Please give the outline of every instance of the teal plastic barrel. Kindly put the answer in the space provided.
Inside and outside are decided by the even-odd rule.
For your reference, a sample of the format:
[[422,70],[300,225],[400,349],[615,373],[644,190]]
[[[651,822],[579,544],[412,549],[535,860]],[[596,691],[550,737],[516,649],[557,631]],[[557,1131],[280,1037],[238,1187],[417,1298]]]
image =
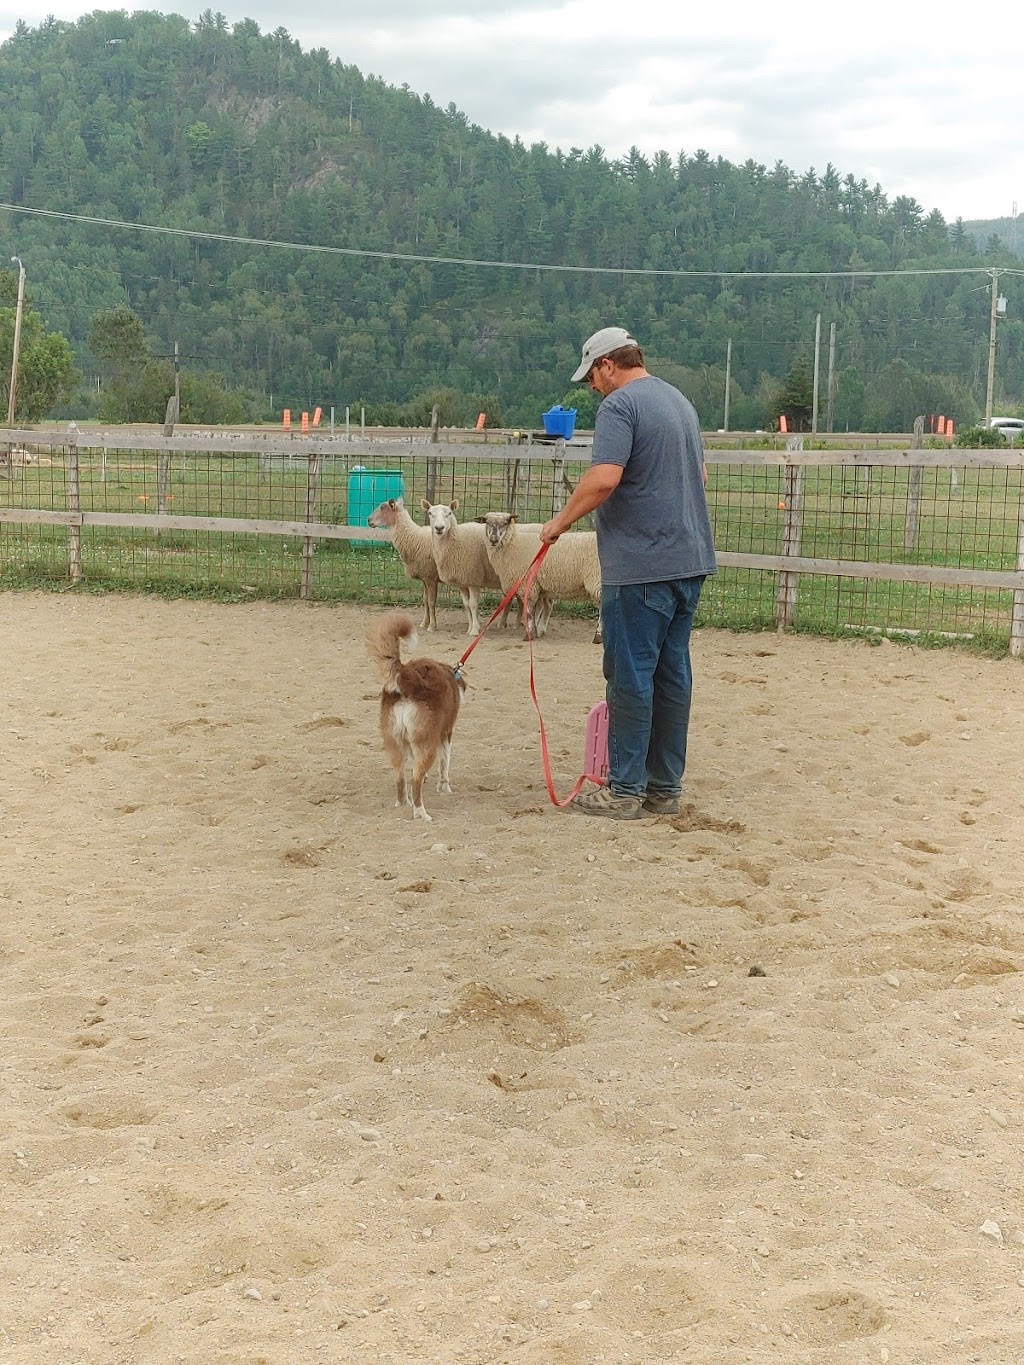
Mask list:
[[[404,479],[401,471],[373,469],[355,467],[350,471],[348,485],[348,525],[366,527],[369,516],[382,501],[404,497]],[[388,536],[382,536],[378,539],[351,541],[354,546],[371,546],[387,540]]]

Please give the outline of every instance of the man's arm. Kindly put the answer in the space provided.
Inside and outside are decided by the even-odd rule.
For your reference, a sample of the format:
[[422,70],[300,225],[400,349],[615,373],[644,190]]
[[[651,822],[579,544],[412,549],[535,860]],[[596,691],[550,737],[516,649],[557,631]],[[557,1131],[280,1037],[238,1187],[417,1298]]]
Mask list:
[[553,543],[578,520],[602,504],[620,483],[624,470],[620,465],[599,463],[591,466],[582,477],[562,510],[542,527],[539,534],[542,542],[548,544]]

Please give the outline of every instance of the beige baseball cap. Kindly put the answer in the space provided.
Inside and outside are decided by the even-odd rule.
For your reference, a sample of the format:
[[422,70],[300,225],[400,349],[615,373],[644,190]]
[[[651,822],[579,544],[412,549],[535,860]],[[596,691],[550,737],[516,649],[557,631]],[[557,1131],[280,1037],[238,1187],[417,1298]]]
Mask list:
[[572,383],[583,381],[596,361],[623,347],[640,345],[624,327],[610,326],[601,329],[588,338],[583,347],[580,365],[572,376]]

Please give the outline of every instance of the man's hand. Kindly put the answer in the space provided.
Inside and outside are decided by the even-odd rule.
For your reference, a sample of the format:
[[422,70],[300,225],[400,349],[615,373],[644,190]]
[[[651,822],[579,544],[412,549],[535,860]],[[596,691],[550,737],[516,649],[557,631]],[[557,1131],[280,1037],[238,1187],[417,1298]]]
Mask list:
[[563,532],[558,523],[558,519],[556,518],[550,520],[541,527],[539,534],[540,541],[544,544],[553,544]]

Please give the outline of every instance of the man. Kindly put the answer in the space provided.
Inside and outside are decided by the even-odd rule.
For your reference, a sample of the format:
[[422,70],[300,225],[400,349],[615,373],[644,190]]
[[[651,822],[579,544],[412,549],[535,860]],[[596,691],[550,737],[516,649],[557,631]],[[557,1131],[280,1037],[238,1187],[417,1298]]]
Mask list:
[[587,381],[603,398],[595,423],[592,462],[563,509],[541,528],[541,541],[551,544],[579,519],[594,510],[602,575],[602,618],[609,725],[609,779],[606,787],[576,797],[572,808],[582,813],[625,820],[678,812],[685,764],[692,686],[689,638],[704,578],[717,570],[705,494],[703,446],[695,408],[678,390],[648,373],[639,343],[622,327],[604,327],[586,341],[573,382]]

